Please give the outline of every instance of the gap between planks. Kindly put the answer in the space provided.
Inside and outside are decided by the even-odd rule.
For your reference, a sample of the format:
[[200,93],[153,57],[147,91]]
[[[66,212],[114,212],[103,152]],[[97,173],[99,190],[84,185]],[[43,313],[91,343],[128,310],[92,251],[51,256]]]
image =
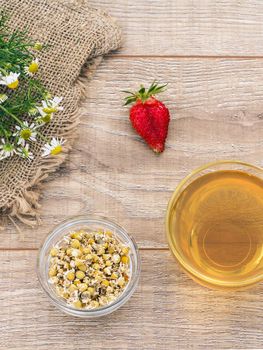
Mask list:
[[[114,52],[110,54],[104,56],[107,58],[112,59],[124,59],[131,60],[140,58],[143,59],[176,59],[189,60],[194,59],[215,60],[220,60],[224,59],[229,60],[252,60],[263,59],[263,56],[259,55],[250,56],[232,55],[140,55],[131,55],[119,54]],[[0,251],[37,251],[38,248],[9,248],[0,247]],[[158,248],[152,247],[143,247],[138,250],[145,251],[168,251],[169,248],[162,247]]]
[[224,55],[140,55],[128,55],[115,53],[111,53],[104,56],[113,59],[135,59],[139,58],[146,59],[190,59],[188,60],[195,59],[209,59],[214,60],[223,59],[236,60],[234,59],[241,60],[248,60],[263,59],[263,56],[259,55],[260,56],[252,55],[254,56]]

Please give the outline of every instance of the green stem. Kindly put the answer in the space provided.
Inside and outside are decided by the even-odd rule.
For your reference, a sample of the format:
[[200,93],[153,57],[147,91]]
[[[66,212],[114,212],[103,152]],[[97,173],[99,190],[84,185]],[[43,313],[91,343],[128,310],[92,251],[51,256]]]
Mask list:
[[0,128],[2,131],[6,139],[8,139],[8,137],[6,129],[3,128],[1,124],[0,123]]
[[24,126],[23,122],[17,117],[12,113],[7,110],[6,108],[1,105],[0,104],[0,109],[1,109],[7,114],[13,118],[15,120],[22,126]]
[[[23,122],[13,114],[10,112],[5,108],[1,105],[0,104],[0,109],[1,109],[6,113],[16,120],[21,126],[24,126]],[[49,142],[49,139],[47,138],[41,133],[37,131],[37,134],[43,141],[48,142]]]

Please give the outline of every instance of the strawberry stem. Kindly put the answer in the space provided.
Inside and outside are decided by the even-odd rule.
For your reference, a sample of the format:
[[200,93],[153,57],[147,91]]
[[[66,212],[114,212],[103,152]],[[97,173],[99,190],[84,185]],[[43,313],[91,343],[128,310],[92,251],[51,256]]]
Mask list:
[[125,106],[137,101],[137,100],[141,100],[143,103],[147,101],[150,97],[162,92],[165,91],[167,84],[161,85],[159,85],[157,81],[154,81],[147,90],[145,88],[142,84],[137,92],[123,91],[124,92],[130,94],[126,97],[125,98]]

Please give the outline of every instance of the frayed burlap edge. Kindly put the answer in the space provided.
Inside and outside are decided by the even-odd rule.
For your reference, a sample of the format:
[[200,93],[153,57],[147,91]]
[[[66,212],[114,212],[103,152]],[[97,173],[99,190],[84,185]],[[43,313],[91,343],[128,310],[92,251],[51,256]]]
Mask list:
[[41,223],[40,214],[39,210],[41,206],[39,203],[41,186],[43,182],[51,173],[56,171],[60,165],[64,162],[71,148],[76,135],[76,130],[80,121],[81,113],[80,108],[83,100],[87,95],[87,81],[90,80],[96,69],[102,60],[102,55],[87,62],[83,68],[81,73],[76,83],[81,92],[81,97],[77,107],[72,117],[70,127],[60,136],[68,140],[63,148],[64,152],[55,157],[43,158],[43,159],[34,178],[26,185],[22,193],[18,194],[5,210],[1,213],[6,216],[1,218],[0,229],[3,229],[9,219],[20,233],[21,232],[14,219],[16,219],[29,226],[33,227]]

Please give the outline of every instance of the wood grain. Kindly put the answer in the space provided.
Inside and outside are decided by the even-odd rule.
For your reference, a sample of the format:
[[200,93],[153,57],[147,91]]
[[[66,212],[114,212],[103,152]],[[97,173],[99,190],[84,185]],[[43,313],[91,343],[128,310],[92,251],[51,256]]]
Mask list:
[[199,286],[181,272],[170,253],[166,251],[142,251],[142,274],[139,287],[130,301],[117,312],[104,318],[90,321],[71,317],[63,314],[52,305],[38,284],[34,271],[36,256],[36,251],[21,251],[19,252],[1,252],[0,289],[0,298],[3,306],[0,317],[0,327],[1,331],[0,344],[1,349],[42,350],[51,349],[54,345],[57,349],[70,350],[76,349],[80,350],[89,348],[94,350],[107,349],[125,350],[144,349],[154,350],[183,349],[208,349],[212,348],[221,349],[263,349],[262,316],[262,301],[263,295],[262,286],[246,291],[229,293],[209,290]]
[[[114,59],[108,58],[103,63],[88,86],[88,97],[83,106],[83,114],[78,137],[68,160],[58,172],[52,176],[53,180],[44,185],[42,200],[42,211],[43,225],[32,230],[21,226],[25,240],[19,240],[12,225],[0,233],[0,248],[38,248],[40,243],[54,225],[70,216],[82,214],[99,215],[109,217],[122,225],[134,236],[140,247],[152,248],[165,247],[164,221],[167,203],[173,191],[181,179],[196,167],[207,162],[224,158],[245,160],[262,166],[263,122],[261,115],[263,108],[263,60],[218,59],[214,61],[202,59]],[[142,82],[150,82],[154,77],[169,84],[168,89],[162,97],[170,109],[172,117],[166,151],[158,157],[150,151],[132,129],[128,117],[128,109],[123,107],[121,90],[129,88],[134,89]]]
[[108,10],[118,21],[122,25],[124,33],[124,46],[117,54],[124,55],[156,55],[161,56],[165,55],[186,56],[192,55],[203,56],[263,56],[262,40],[263,22],[263,3],[259,0],[242,1],[236,0],[204,0],[200,1],[184,0],[175,1],[171,0],[149,0],[145,1],[137,0],[90,0],[92,6]]
[[[0,299],[2,307],[0,318],[0,350],[49,350],[55,347],[59,350],[107,349],[111,350],[230,349],[263,349],[262,304],[263,291],[262,284],[250,290],[230,293],[209,290],[197,285],[182,272],[167,249],[164,228],[164,220],[167,203],[177,183],[194,168],[206,162],[224,158],[245,160],[262,166],[263,98],[263,2],[258,0],[247,1],[145,0],[88,0],[92,6],[108,10],[121,23],[124,33],[124,44],[121,50],[110,55],[98,69],[92,81],[88,83],[88,96],[83,105],[83,115],[77,139],[67,162],[42,187],[42,226],[32,229],[19,224],[20,235],[10,223],[0,234],[0,256],[2,264],[0,271]],[[52,306],[37,282],[35,271],[37,249],[54,225],[71,216],[79,214],[107,216],[124,226],[135,238],[140,248],[142,259],[142,274],[139,287],[130,301],[117,312],[110,316],[92,321],[82,320],[64,315]],[[149,83],[154,79],[169,83],[168,90],[162,97],[170,109],[172,118],[165,153],[158,157],[151,152],[131,128],[128,118],[128,110],[122,107],[123,89],[136,89],[140,83]]]

